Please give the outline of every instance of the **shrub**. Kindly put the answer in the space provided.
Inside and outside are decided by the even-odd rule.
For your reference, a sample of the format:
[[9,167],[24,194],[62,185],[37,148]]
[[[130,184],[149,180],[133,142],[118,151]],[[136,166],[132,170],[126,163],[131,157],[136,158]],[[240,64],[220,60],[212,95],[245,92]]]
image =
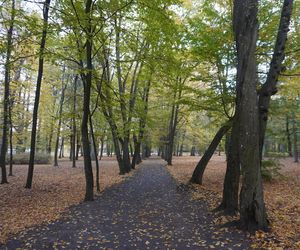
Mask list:
[[279,161],[279,160],[274,158],[270,158],[270,159],[263,160],[262,163],[261,170],[262,178],[267,181],[271,181],[272,180],[276,177],[280,176],[280,170],[282,165]]
[[[21,165],[28,164],[29,164],[30,153],[21,153],[19,154],[15,154],[13,157],[13,164]],[[51,156],[47,154],[41,153],[36,153],[35,156],[35,164],[50,164],[51,162]],[[9,157],[7,157],[7,161],[9,161]]]

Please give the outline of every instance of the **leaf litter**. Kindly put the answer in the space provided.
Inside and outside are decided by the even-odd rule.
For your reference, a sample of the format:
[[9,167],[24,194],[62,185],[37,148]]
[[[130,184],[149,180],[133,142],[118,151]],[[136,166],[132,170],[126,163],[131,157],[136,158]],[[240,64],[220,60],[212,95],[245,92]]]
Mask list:
[[[252,241],[251,248],[262,249],[291,249],[300,250],[300,163],[294,163],[292,157],[279,160],[283,167],[280,172],[281,176],[270,182],[264,182],[264,193],[268,216],[270,223],[270,232],[257,231],[255,235],[249,235]],[[193,199],[198,200],[205,200],[209,205],[212,210],[220,204],[222,197],[223,182],[226,169],[225,155],[220,156],[214,155],[208,165],[203,178],[203,185],[189,184]],[[199,160],[199,157],[182,156],[184,157],[174,157],[173,165],[166,167],[179,184],[179,186],[183,185],[187,185],[192,175],[194,169]],[[217,212],[215,222],[217,224],[224,224],[238,219],[238,216],[225,216]]]

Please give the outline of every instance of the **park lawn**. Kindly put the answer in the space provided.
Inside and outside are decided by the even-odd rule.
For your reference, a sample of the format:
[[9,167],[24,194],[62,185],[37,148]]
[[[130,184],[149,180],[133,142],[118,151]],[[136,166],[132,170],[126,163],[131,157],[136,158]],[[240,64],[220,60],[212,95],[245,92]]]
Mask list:
[[[48,223],[61,217],[62,215],[70,206],[75,205],[83,201],[85,190],[85,185],[83,164],[82,160],[77,161],[77,167],[72,169],[72,163],[65,159],[59,162],[59,167],[53,167],[53,165],[35,165],[33,181],[33,189],[24,189],[27,173],[28,165],[14,165],[14,176],[9,178],[9,184],[0,185],[1,198],[0,203],[0,243],[4,243],[9,236],[30,227],[44,223]],[[105,157],[100,162],[100,184],[101,192],[106,188],[112,185],[120,182],[127,177],[119,176],[119,171],[117,161],[112,158]]]
[[[271,231],[269,233],[257,232],[255,236],[252,236],[253,242],[252,248],[275,249],[300,249],[300,163],[294,163],[292,158],[281,159],[282,168],[280,172],[282,176],[277,178],[271,182],[264,182],[264,192],[266,205],[270,222],[270,227]],[[209,163],[204,175],[203,186],[193,184],[192,193],[192,197],[196,199],[205,199],[209,204],[212,210],[221,202],[223,183],[226,167],[225,157],[214,155]],[[200,158],[184,156],[185,157],[174,157],[173,166],[168,166],[168,170],[177,181],[184,184],[188,182],[192,174],[194,169]],[[235,218],[220,216],[216,223],[222,222],[223,223]]]

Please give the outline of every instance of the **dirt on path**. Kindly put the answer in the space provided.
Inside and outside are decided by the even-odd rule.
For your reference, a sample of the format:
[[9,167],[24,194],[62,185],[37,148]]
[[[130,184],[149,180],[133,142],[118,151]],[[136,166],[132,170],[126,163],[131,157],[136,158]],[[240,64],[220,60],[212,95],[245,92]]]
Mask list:
[[29,229],[20,233],[9,239],[6,245],[1,245],[0,249],[101,249],[220,249],[249,249],[249,241],[244,233],[235,230],[221,229],[213,222],[214,218],[207,208],[207,204],[203,201],[193,201],[188,192],[178,188],[176,183],[164,166],[164,162],[159,159],[149,159],[144,162],[133,176],[124,182],[107,189],[94,202],[82,203],[71,208],[63,218],[52,223]]

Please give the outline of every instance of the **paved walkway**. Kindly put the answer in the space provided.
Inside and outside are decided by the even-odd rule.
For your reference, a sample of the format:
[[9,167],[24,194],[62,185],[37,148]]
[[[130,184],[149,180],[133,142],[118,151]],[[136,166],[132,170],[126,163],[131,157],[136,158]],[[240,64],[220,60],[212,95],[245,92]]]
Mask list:
[[35,228],[17,235],[9,240],[6,246],[1,246],[0,249],[73,249],[152,249],[249,249],[249,243],[243,233],[232,232],[220,233],[219,227],[212,223],[213,218],[208,211],[206,205],[203,201],[192,201],[186,191],[179,191],[175,182],[165,168],[162,161],[158,159],[151,159],[144,162],[135,175],[124,182],[108,189],[93,202],[83,203],[73,207],[64,218],[53,223]]

